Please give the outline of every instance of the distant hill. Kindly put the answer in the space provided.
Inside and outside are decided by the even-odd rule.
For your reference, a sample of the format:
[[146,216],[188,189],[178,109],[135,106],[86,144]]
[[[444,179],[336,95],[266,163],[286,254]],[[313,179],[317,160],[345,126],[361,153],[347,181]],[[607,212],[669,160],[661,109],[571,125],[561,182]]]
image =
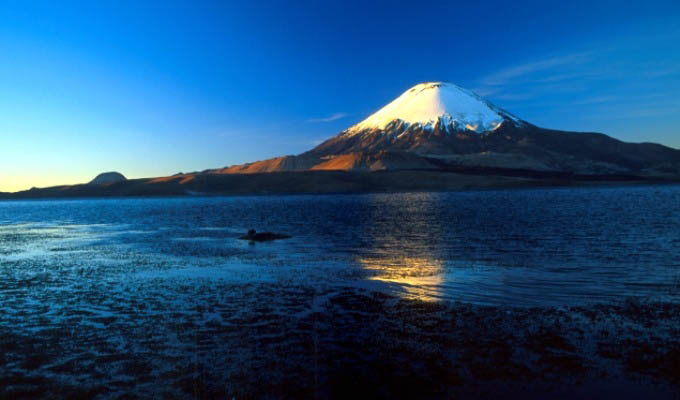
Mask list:
[[119,182],[125,181],[128,179],[120,173],[116,172],[106,172],[98,175],[91,181],[90,180],[89,185],[106,185]]

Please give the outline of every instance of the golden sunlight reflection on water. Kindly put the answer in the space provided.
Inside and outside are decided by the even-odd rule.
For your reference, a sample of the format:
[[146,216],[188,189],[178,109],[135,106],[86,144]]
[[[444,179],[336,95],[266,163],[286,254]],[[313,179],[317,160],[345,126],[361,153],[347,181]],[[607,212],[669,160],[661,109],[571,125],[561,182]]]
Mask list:
[[369,280],[385,282],[399,285],[400,289],[399,293],[403,298],[416,299],[426,301],[436,301],[441,299],[441,287],[443,283],[443,264],[440,260],[420,257],[402,257],[400,258],[386,258],[382,259],[370,258],[363,258],[358,260],[362,267],[371,273]]
[[[410,193],[399,196],[377,196],[371,199],[376,205],[374,214],[366,221],[366,225],[371,234],[372,251],[367,255],[358,258],[357,262],[368,274],[368,280],[385,282],[394,286],[398,295],[405,298],[433,301],[441,300],[444,277],[444,260],[438,256],[441,245],[443,219],[425,218],[430,214],[436,214],[441,208],[442,196],[436,193]],[[394,221],[399,221],[398,226],[394,226]]]

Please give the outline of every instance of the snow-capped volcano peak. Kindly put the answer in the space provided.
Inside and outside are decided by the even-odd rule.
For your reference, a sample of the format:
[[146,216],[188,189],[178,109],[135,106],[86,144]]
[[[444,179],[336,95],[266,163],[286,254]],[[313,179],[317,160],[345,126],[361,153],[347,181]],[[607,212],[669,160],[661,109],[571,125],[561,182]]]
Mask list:
[[440,120],[446,126],[451,126],[458,130],[467,130],[480,133],[493,130],[500,126],[503,120],[518,121],[516,117],[495,106],[473,93],[454,84],[442,82],[429,82],[416,85],[363,121],[349,128],[346,133],[351,135],[366,130],[384,130],[392,121],[401,121],[408,125],[418,124],[426,128],[433,126]]

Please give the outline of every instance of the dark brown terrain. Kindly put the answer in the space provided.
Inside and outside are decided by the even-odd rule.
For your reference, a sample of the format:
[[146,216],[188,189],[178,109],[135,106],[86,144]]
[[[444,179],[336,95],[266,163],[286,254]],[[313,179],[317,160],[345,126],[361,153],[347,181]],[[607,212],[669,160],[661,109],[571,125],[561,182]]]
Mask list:
[[[674,304],[631,303],[591,307],[533,308],[484,307],[466,304],[447,305],[399,299],[377,293],[359,293],[350,288],[343,292],[323,293],[293,288],[286,290],[249,285],[239,288],[219,285],[220,291],[186,283],[181,295],[202,301],[193,309],[167,309],[162,286],[149,301],[149,307],[96,297],[113,315],[100,321],[106,329],[84,325],[73,331],[81,317],[74,314],[59,325],[28,336],[0,328],[0,364],[19,365],[20,372],[0,376],[0,398],[72,398],[113,397],[133,393],[135,397],[196,398],[283,398],[465,398],[537,399],[560,398],[675,399],[680,389],[680,309]],[[130,351],[114,347],[121,334],[136,344]],[[23,316],[39,326],[47,307],[39,307],[35,314]],[[207,312],[222,315],[225,322],[206,321],[202,314]],[[64,384],[64,378],[71,378],[72,384]],[[184,323],[172,318],[182,316]],[[73,343],[85,344],[74,349]]]
[[525,122],[504,122],[498,129],[480,134],[469,131],[450,131],[439,121],[432,130],[418,125],[388,127],[392,130],[369,130],[356,133],[345,131],[309,151],[296,156],[287,156],[209,171],[216,173],[250,173],[284,171],[321,170],[373,171],[388,170],[429,170],[474,169],[523,170],[559,174],[612,176],[621,175],[662,178],[680,178],[680,150],[653,143],[631,143],[623,142],[600,133],[583,133],[559,131],[540,128]]
[[474,189],[525,188],[529,187],[671,183],[678,183],[680,179],[669,177],[650,177],[630,175],[582,175],[567,173],[511,169],[460,167],[451,167],[447,169],[433,170],[361,171],[291,171],[247,174],[195,173],[156,178],[133,179],[98,185],[86,184],[58,186],[11,193],[0,193],[1,199],[39,198],[154,196],[304,194],[417,191],[452,191]]

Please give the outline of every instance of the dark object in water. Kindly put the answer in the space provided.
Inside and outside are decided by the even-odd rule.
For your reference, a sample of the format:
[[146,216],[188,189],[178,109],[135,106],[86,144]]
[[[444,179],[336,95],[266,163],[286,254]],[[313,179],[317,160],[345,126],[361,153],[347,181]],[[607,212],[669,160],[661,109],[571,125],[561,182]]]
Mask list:
[[246,235],[238,238],[242,240],[259,241],[270,241],[280,239],[286,239],[292,236],[284,234],[269,232],[265,232],[257,233],[254,229],[250,229]]

